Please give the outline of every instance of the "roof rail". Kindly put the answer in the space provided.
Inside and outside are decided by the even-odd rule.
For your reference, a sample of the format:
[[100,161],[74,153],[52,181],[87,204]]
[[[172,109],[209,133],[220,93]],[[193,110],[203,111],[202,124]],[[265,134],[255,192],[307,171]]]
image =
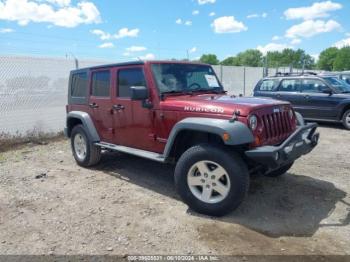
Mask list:
[[296,76],[311,75],[319,75],[315,72],[309,72],[299,73],[283,72],[278,72],[274,75],[277,77],[278,76]]

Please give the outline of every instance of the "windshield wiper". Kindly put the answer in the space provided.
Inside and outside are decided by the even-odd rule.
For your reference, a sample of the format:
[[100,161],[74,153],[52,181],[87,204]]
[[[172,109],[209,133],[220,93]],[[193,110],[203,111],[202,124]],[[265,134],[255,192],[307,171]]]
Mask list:
[[220,88],[209,89],[201,88],[197,88],[199,89],[190,90],[189,92],[193,93],[194,92],[210,92],[208,93],[212,92],[216,94],[225,93],[227,92],[225,91],[224,90]]
[[341,93],[350,93],[350,91],[344,91]]

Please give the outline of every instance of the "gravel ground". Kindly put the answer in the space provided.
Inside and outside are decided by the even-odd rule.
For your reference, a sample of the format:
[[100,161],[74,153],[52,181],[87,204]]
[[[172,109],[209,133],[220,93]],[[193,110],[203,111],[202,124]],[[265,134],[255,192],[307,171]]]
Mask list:
[[32,145],[0,154],[0,254],[165,254],[214,254],[218,255],[287,254],[350,254],[350,160],[350,132],[335,126],[322,126],[319,130],[321,134],[320,145],[310,154],[299,160],[285,176],[278,178],[252,177],[249,195],[243,204],[233,213],[222,218],[213,218],[193,213],[180,200],[173,186],[173,167],[118,153],[106,153],[101,164],[93,169],[84,169],[77,166],[72,157],[68,141],[63,140],[45,145]]

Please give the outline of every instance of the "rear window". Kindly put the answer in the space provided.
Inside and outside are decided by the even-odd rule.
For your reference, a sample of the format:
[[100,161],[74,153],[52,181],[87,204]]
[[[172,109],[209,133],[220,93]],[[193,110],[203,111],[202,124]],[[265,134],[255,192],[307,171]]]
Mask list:
[[71,86],[71,96],[74,97],[86,97],[87,92],[88,80],[87,73],[76,73],[72,75]]
[[270,79],[268,80],[263,80],[258,88],[259,91],[273,91],[278,84],[279,81],[277,80]]
[[92,78],[92,96],[103,97],[109,97],[110,93],[110,72],[108,71],[100,71],[98,72],[94,72]]

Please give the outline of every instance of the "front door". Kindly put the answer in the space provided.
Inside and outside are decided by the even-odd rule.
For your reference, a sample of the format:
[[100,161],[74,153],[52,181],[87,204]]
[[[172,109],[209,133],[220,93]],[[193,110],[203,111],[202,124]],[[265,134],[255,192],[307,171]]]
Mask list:
[[113,139],[115,144],[135,148],[151,151],[153,151],[156,142],[153,127],[153,110],[144,106],[145,103],[141,101],[133,101],[131,98],[131,94],[130,87],[135,86],[148,86],[143,66],[129,66],[125,67],[120,67],[113,70],[115,81],[113,85],[114,89],[112,100],[114,133]]
[[111,94],[111,73],[109,69],[104,69],[100,70],[95,70],[91,72],[90,77],[90,99],[89,97],[90,116],[91,116],[97,131],[100,137],[101,141],[106,142],[112,142],[113,136],[113,126],[111,110],[112,105]]
[[304,79],[302,83],[302,92],[305,106],[305,110],[306,114],[305,117],[309,118],[322,119],[327,119],[332,118],[336,116],[336,112],[335,108],[338,102],[336,97],[327,93],[324,93],[323,90],[330,90],[330,87],[328,86],[322,81],[318,79]]

